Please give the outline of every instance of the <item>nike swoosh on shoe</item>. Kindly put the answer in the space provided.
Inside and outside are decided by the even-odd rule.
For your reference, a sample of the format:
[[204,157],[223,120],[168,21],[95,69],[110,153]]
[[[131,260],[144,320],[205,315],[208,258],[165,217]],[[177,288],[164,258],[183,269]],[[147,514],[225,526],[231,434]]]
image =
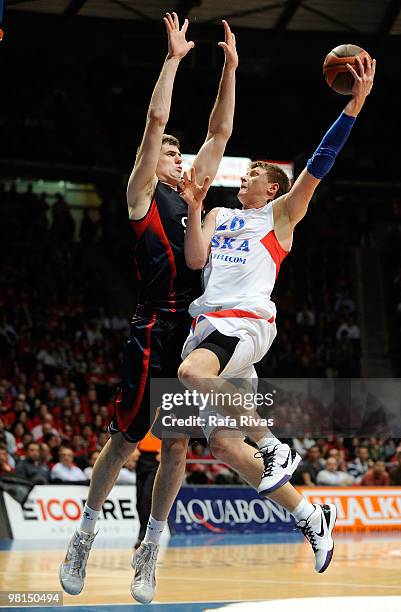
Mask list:
[[290,450],[285,461],[283,464],[279,464],[280,466],[281,467],[285,469],[288,466],[289,460],[291,456],[291,452]]
[[316,532],[318,537],[324,537],[324,529],[323,520],[323,516],[321,516],[321,523],[320,532],[318,533]]

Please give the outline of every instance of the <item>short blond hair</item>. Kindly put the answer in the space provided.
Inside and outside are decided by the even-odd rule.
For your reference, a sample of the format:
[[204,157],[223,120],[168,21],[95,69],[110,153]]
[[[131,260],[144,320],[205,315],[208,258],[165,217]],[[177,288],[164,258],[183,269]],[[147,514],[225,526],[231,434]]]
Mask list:
[[253,168],[259,167],[265,170],[267,175],[270,182],[276,182],[279,184],[279,188],[275,196],[275,199],[288,192],[291,186],[290,181],[287,175],[283,169],[277,165],[267,162],[258,160],[251,163],[250,169],[255,169]]

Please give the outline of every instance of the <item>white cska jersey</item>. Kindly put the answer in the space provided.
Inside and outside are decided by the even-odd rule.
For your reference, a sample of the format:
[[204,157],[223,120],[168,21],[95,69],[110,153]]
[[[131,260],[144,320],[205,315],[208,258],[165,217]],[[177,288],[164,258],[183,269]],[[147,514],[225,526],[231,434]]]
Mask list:
[[190,305],[189,312],[193,317],[210,312],[231,309],[251,309],[275,318],[276,308],[270,298],[279,270],[281,262],[288,253],[280,246],[274,232],[273,205],[270,203],[261,208],[244,210],[221,208],[216,217],[216,228],[212,239],[210,256],[204,270],[204,293]]

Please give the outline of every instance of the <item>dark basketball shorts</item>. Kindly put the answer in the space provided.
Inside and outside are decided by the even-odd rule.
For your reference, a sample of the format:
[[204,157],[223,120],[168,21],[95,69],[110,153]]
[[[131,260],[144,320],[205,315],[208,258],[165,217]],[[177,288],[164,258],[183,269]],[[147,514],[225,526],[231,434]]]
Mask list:
[[[114,404],[115,410],[109,425],[110,434],[120,431],[129,442],[140,442],[153,425],[158,406],[151,406],[150,379],[161,378],[176,378],[178,368],[182,360],[181,353],[184,342],[189,332],[191,320],[188,314],[161,314],[143,307],[138,307],[137,311],[130,324],[130,340],[125,344],[123,357],[122,376],[116,395]],[[160,426],[152,431],[161,438]]]
[[230,337],[223,334],[216,330],[207,336],[196,348],[198,349],[202,348],[207,349],[214,353],[218,359],[220,364],[219,373],[222,372],[230,360],[234,353],[239,340],[237,337]]

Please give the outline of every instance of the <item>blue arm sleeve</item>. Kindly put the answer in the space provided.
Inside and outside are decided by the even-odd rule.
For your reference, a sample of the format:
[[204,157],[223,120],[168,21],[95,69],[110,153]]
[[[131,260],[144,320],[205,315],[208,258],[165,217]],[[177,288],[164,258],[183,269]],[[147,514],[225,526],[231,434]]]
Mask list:
[[355,117],[348,116],[343,112],[327,132],[311,158],[307,161],[307,168],[308,172],[318,179],[322,179],[330,170],[334,164],[336,156],[344,145],[351,131],[353,125],[355,121]]

